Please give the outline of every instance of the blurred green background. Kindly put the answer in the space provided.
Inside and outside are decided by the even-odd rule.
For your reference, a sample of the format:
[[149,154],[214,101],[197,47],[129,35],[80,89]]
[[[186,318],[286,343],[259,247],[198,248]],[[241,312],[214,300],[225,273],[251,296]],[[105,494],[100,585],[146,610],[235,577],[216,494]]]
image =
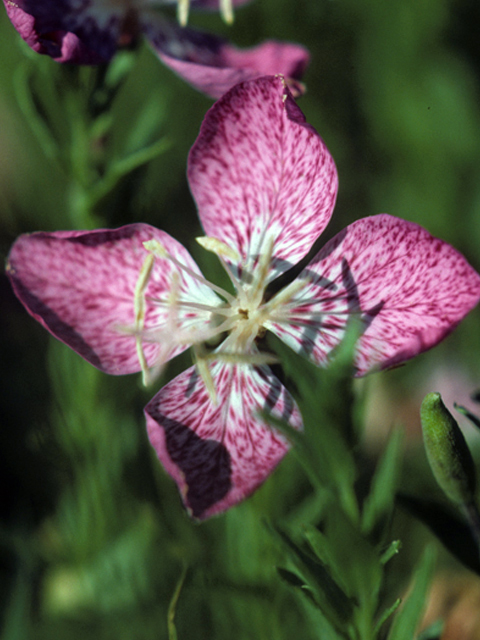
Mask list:
[[[3,638],[168,638],[168,610],[186,568],[175,617],[178,639],[318,637],[299,604],[274,571],[282,556],[263,523],[265,518],[281,521],[310,493],[309,485],[297,461],[290,455],[256,495],[228,513],[201,525],[191,522],[182,509],[176,488],[154,459],[144,432],[142,407],[157,389],[142,390],[139,375],[113,379],[101,374],[54,340],[24,312],[3,275],[0,281],[1,398],[0,491],[0,597],[3,603]],[[190,24],[224,34],[241,47],[269,38],[300,42],[311,51],[311,63],[304,80],[309,91],[299,102],[308,120],[323,137],[337,163],[340,179],[339,200],[325,239],[360,217],[385,212],[419,223],[460,250],[480,271],[480,58],[478,51],[480,4],[466,0],[399,0],[381,3],[371,0],[257,0],[237,11],[234,26],[226,27],[217,15],[191,15]],[[200,228],[185,176],[186,158],[211,100],[199,94],[163,67],[145,44],[129,58],[125,81],[116,97],[98,149],[86,149],[82,118],[86,98],[97,77],[95,70],[62,68],[48,58],[32,54],[16,34],[2,9],[0,19],[0,249],[3,260],[17,235],[32,231],[120,225],[141,220],[162,228],[188,246],[208,276],[216,269],[194,245]],[[468,403],[468,395],[480,386],[480,339],[478,309],[442,345],[400,369],[378,374],[356,384],[357,393],[365,396],[365,455],[375,457],[393,423],[405,423],[408,435],[403,486],[418,491],[431,481],[422,454],[417,452],[420,402],[424,392],[440,391],[448,402]],[[160,140],[164,147],[153,147],[152,158],[118,180],[113,190],[97,198],[93,217],[82,200],[85,157],[94,158],[98,171]],[[65,158],[57,157],[40,119],[34,124],[29,108],[42,113],[67,149],[74,174]],[[427,533],[402,517],[396,524],[403,538],[423,541]],[[166,372],[170,378],[189,362],[184,356]],[[24,96],[27,81],[37,99],[32,104]]]

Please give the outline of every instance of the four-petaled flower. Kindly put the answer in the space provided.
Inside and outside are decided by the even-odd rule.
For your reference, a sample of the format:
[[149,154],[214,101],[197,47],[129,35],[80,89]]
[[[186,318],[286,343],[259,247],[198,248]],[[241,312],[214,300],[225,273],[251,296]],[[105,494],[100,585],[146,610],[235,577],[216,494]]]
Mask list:
[[301,416],[293,399],[268,367],[271,355],[262,352],[262,338],[268,330],[318,365],[325,365],[344,335],[349,318],[355,316],[363,323],[355,358],[356,374],[396,365],[437,344],[480,300],[480,276],[456,250],[415,224],[385,214],[357,220],[327,243],[292,280],[287,272],[305,256],[330,219],[337,192],[337,171],[323,140],[306,121],[281,77],[265,77],[236,86],[209,110],[189,156],[188,178],[206,236],[198,240],[203,247],[215,253],[231,279],[235,294],[206,281],[187,251],[168,234],[142,223],[111,230],[36,233],[18,238],[10,253],[7,269],[13,288],[30,313],[52,333],[101,370],[117,375],[142,370],[146,374],[192,345],[196,363],[163,387],[145,408],[149,438],[160,460],[179,486],[185,505],[196,518],[205,518],[237,503],[260,485],[286,453],[288,442],[265,423],[261,414],[266,411],[301,429]]
[[180,21],[185,24],[190,4],[196,8],[211,9],[219,6],[226,19],[231,19],[233,6],[244,4],[250,0],[3,0],[10,20],[23,39],[37,52],[49,55],[57,61],[81,64],[97,64],[109,61],[119,47],[132,45],[143,33],[163,63],[196,88],[216,99],[237,83],[265,75],[280,73],[285,76],[294,95],[302,93],[303,87],[300,81],[308,63],[309,55],[305,48],[295,44],[269,40],[254,48],[242,50],[236,48],[220,37],[187,28],[165,19],[158,11],[159,7],[177,2]]

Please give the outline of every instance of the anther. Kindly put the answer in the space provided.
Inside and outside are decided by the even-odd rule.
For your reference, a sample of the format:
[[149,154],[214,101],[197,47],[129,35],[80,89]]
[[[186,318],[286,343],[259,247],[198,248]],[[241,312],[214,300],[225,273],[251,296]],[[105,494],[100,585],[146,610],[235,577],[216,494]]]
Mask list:
[[271,235],[267,240],[267,244],[264,252],[260,256],[259,262],[257,268],[254,282],[252,286],[253,296],[253,303],[258,306],[261,302],[264,294],[266,281],[270,271],[274,245],[275,243],[275,238]]

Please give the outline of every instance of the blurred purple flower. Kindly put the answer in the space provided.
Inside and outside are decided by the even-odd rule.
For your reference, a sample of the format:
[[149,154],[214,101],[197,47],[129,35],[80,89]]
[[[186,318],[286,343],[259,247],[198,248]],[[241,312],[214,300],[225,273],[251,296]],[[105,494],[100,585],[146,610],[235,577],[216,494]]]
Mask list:
[[[294,95],[304,92],[300,80],[309,61],[309,55],[305,48],[295,44],[269,41],[250,49],[240,50],[215,35],[186,28],[164,18],[158,11],[159,6],[172,4],[172,0],[3,0],[10,20],[21,36],[34,51],[50,56],[58,62],[92,65],[108,62],[120,46],[129,46],[144,34],[163,63],[197,89],[215,98],[219,97],[235,84],[264,75],[284,74]],[[219,0],[177,0],[180,6],[208,9],[218,6]],[[220,0],[222,6],[243,4],[249,0],[232,0],[226,3]]]

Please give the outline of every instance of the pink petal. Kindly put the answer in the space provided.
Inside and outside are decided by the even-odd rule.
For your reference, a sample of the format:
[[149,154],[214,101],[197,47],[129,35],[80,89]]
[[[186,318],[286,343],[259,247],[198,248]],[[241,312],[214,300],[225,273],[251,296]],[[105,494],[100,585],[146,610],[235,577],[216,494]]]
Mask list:
[[[133,224],[114,230],[76,231],[46,233],[42,232],[21,236],[12,247],[7,264],[7,273],[17,296],[31,314],[53,335],[68,345],[97,368],[112,374],[125,374],[140,371],[135,338],[121,329],[134,326],[134,291],[144,260],[148,254],[142,243],[156,238],[177,258],[198,274],[198,268],[185,249],[176,241],[165,233],[145,224]],[[150,329],[164,326],[167,312],[164,307],[152,304],[151,298],[165,298],[170,292],[172,272],[177,269],[167,260],[157,259],[146,292],[147,299],[145,328]],[[192,301],[215,302],[219,300],[209,289],[183,273],[181,277],[181,295]],[[160,344],[144,342],[144,352],[151,366],[159,355]],[[170,358],[184,350],[185,346],[172,349]]]
[[219,98],[236,84],[262,76],[279,73],[285,75],[291,90],[297,95],[303,93],[303,87],[299,81],[302,77],[308,63],[309,55],[306,49],[296,44],[268,41],[254,48],[241,50],[229,45],[225,40],[214,35],[186,29],[157,20],[154,22],[144,23],[144,29],[160,59],[172,70],[197,89],[214,98]]
[[217,362],[210,367],[218,398],[218,405],[213,404],[202,380],[193,367],[182,373],[162,389],[145,408],[149,439],[164,467],[177,483],[186,507],[193,517],[204,519],[227,509],[244,499],[262,484],[287,452],[288,445],[285,439],[255,414],[263,409],[288,421],[294,428],[301,428],[301,416],[294,402],[286,390],[267,367],[255,368],[248,365],[234,365]]
[[281,77],[265,77],[234,87],[208,111],[189,157],[188,174],[192,193],[197,203],[201,220],[207,235],[214,236],[236,248],[241,254],[244,264],[253,263],[264,250],[269,236],[275,237],[274,256],[277,260],[276,274],[285,271],[307,253],[330,219],[337,193],[337,174],[334,162],[321,138],[305,120]]
[[[374,369],[390,367],[401,363],[432,347],[450,333],[480,299],[480,276],[452,246],[432,236],[421,226],[384,214],[356,221],[330,241],[317,255],[298,277],[310,281],[294,299],[299,303],[290,313],[292,324],[273,323],[268,327],[298,353],[303,353],[318,364],[325,364],[331,352],[339,343],[344,335],[347,320],[353,316],[363,321],[364,331],[357,344],[356,369],[359,376]],[[298,321],[308,313],[309,317],[303,325]]]

